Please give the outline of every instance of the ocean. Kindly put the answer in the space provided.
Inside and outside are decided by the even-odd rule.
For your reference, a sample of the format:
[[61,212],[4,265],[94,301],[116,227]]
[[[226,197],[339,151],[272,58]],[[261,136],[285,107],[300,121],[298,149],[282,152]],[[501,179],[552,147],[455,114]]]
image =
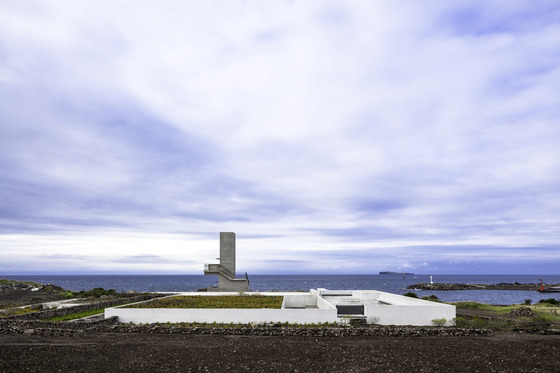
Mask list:
[[[217,277],[200,275],[4,275],[0,274],[0,278],[34,281],[39,283],[52,284],[74,291],[87,290],[98,287],[120,291],[134,290],[141,292],[167,292],[194,291],[217,284]],[[249,275],[250,289],[256,291],[292,291],[322,288],[330,289],[375,290],[398,294],[409,292],[406,287],[412,284],[430,281],[430,275],[392,275]],[[560,293],[541,294],[536,291],[469,290],[457,291],[415,291],[418,296],[435,295],[444,302],[463,301],[474,301],[492,304],[517,304],[529,299],[534,303],[542,299],[554,298],[560,300]],[[541,277],[545,283],[554,284],[560,283],[560,275],[433,275],[433,282],[452,283],[490,284],[507,283],[524,283],[539,284]]]

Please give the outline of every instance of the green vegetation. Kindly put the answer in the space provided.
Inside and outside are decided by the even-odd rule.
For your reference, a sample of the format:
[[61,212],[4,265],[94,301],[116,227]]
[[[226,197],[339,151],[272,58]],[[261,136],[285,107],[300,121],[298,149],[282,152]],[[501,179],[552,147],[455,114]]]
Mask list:
[[432,320],[432,324],[439,327],[444,326],[446,325],[447,321],[445,318],[440,318],[442,319],[434,319]]
[[416,293],[412,292],[408,292],[402,295],[405,295],[403,296],[414,298],[418,298],[418,295]]
[[485,310],[494,312],[498,314],[504,314],[508,313],[517,308],[521,307],[526,305],[521,305],[499,306],[495,306],[483,303],[468,301],[464,301],[460,302],[453,302],[449,304],[455,305],[457,308],[476,309]]
[[456,326],[461,328],[484,329],[491,329],[495,331],[510,331],[513,329],[514,325],[512,320],[507,320],[491,318],[469,317],[462,317],[460,316],[456,318]]
[[[557,307],[556,301],[553,299],[549,299],[547,300],[542,300],[538,303],[534,305],[527,305],[526,303],[520,304],[516,304],[505,306],[496,306],[482,303],[474,302],[454,302],[450,303],[458,308],[473,309],[478,309],[482,310],[489,311],[498,315],[501,315],[509,313],[514,310],[523,307],[530,308],[534,312],[538,314],[559,314],[560,312],[560,307]],[[558,320],[560,321],[560,314]],[[552,300],[554,302],[549,302]]]
[[450,304],[454,305],[458,308],[477,309],[481,309],[486,306],[489,306],[486,304],[476,302],[468,301],[461,301],[459,302],[453,302]]
[[421,299],[430,301],[437,302],[441,303],[441,302],[436,295],[432,294],[428,296],[425,296],[421,297]]
[[4,310],[0,312],[0,317],[12,316],[17,315],[31,313],[39,311],[39,309],[32,309],[31,305],[26,307],[19,307],[8,309],[4,309]]
[[550,299],[543,299],[539,301],[539,304],[547,304],[556,305],[560,305],[560,301],[557,300],[553,298],[548,298]]
[[98,308],[96,309],[90,310],[77,313],[72,313],[72,314],[54,317],[52,318],[44,319],[44,321],[66,321],[73,320],[85,317],[103,313],[105,309],[106,308]]
[[[437,302],[439,302],[441,303],[436,295],[432,294],[430,295],[421,297],[420,299]],[[413,298],[419,298],[417,294],[413,292],[408,292],[402,295]]]
[[154,300],[149,302],[131,305],[126,308],[269,308],[280,309],[284,298],[280,296],[246,295],[228,295],[226,296],[177,296]]
[[[496,306],[475,302],[456,302],[452,303],[457,307],[459,314],[461,308],[466,309],[478,309],[482,311],[479,316],[458,316],[456,322],[457,327],[470,328],[487,328],[496,331],[512,331],[523,330],[527,331],[544,330],[551,328],[558,328],[560,325],[560,307],[549,300],[544,300],[534,305],[529,305],[526,301],[522,304],[505,306]],[[527,308],[534,312],[534,316],[512,316],[508,314],[522,307]]]
[[526,330],[524,331],[537,330],[544,330],[549,328],[551,323],[549,319],[543,316],[537,316],[535,317],[528,317],[516,319],[517,320],[511,319],[479,317],[465,318],[467,317],[457,317],[456,326],[463,328],[490,329],[494,331],[505,331],[503,332]]
[[[46,321],[68,321],[83,318],[83,317],[92,316],[98,314],[104,313],[106,307],[101,307],[103,308],[97,308],[80,312],[73,313],[66,315],[58,316],[50,318],[44,319]],[[132,303],[125,303],[124,305],[130,304],[134,304]]]

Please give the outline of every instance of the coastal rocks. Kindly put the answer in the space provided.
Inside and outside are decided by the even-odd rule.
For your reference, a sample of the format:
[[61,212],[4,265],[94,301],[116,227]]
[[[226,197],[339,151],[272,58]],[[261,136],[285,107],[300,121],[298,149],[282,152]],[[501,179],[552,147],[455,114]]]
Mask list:
[[526,307],[520,307],[522,308],[515,309],[508,313],[508,315],[512,316],[521,317],[531,317],[535,316],[535,314],[530,308]]
[[473,286],[468,284],[458,284],[438,283],[420,283],[407,286],[407,289],[422,290],[468,290]]
[[64,289],[60,287],[50,284],[42,284],[30,282],[20,282],[5,280],[1,280],[4,282],[0,282],[0,293],[26,292],[53,292],[64,291]]
[[419,283],[407,286],[407,289],[422,290],[537,290],[540,285],[536,284],[523,284],[517,282],[513,283],[485,284],[476,284],[454,283]]

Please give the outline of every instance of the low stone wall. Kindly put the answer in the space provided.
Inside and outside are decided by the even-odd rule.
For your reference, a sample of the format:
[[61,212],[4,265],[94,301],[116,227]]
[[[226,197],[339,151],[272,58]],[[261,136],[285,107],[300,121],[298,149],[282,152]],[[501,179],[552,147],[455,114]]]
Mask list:
[[140,332],[145,333],[190,334],[215,334],[238,335],[269,336],[290,336],[323,337],[366,336],[393,336],[398,337],[411,336],[478,336],[491,335],[492,331],[488,329],[439,328],[427,328],[410,326],[388,327],[276,327],[242,327],[238,328],[228,327],[186,327],[162,325],[155,324],[151,325],[131,325],[115,324],[117,325],[107,326],[105,330],[113,332],[130,333]]
[[109,326],[118,323],[118,320],[115,318],[93,321],[58,322],[37,320],[19,320],[2,318],[0,321],[0,334],[27,334],[49,336],[64,336],[83,335],[89,333],[97,332],[105,330]]
[[272,326],[246,327],[216,327],[206,326],[196,327],[160,324],[136,325],[120,324],[116,317],[98,321],[58,322],[52,322],[36,320],[0,320],[0,334],[24,334],[50,336],[78,336],[90,333],[108,332],[115,333],[152,333],[197,335],[195,334],[218,335],[276,336],[323,337],[372,336],[411,337],[438,336],[489,336],[493,332],[488,329],[473,329],[437,327],[430,328],[409,326],[387,327],[279,327]]
[[151,299],[162,295],[148,294],[142,294],[144,295],[139,295],[95,303],[69,307],[54,309],[48,309],[43,311],[33,312],[17,315],[2,317],[0,320],[10,319],[11,320],[15,319],[20,320],[40,320],[55,317],[92,310],[99,308],[104,308],[118,306],[126,303],[137,302]]

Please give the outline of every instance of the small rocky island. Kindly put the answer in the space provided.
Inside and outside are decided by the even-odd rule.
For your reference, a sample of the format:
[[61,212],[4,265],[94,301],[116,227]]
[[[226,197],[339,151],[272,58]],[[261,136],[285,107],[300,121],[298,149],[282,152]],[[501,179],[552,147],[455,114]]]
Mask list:
[[514,283],[484,284],[476,284],[454,283],[419,283],[407,286],[407,289],[422,290],[534,290],[536,291],[540,289],[540,284],[523,284],[516,282]]

